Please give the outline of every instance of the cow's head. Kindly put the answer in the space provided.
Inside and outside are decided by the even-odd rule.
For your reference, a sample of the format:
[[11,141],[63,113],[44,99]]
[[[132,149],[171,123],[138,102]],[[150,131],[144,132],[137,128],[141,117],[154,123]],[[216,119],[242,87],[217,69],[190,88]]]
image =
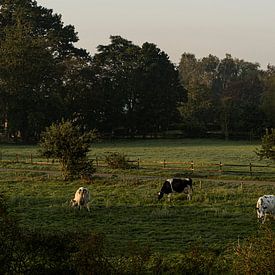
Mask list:
[[158,200],[159,200],[163,197],[164,193],[165,192],[160,191],[158,194]]
[[260,198],[257,203],[256,208],[257,212],[257,216],[259,220],[259,221],[263,221],[263,219],[264,219],[267,207],[265,204],[263,199],[261,198]]
[[75,200],[73,199],[70,200],[70,205],[71,207],[75,207],[77,204]]

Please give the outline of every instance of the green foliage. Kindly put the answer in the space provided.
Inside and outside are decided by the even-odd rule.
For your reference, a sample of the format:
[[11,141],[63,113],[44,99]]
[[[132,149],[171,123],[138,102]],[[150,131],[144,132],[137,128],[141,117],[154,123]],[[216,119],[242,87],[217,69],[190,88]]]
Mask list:
[[[197,60],[193,54],[183,53],[179,67],[181,81],[188,92],[188,101],[180,109],[187,134],[200,133],[199,130],[205,134],[208,131],[221,131],[228,140],[229,134],[241,132],[254,133],[259,134],[259,130],[263,124],[264,118],[263,113],[260,107],[261,103],[261,98],[264,91],[264,83],[262,79],[262,73],[259,69],[259,64],[247,62],[234,58],[230,54],[226,54],[225,58],[221,59],[211,55],[207,57]],[[194,121],[194,129],[191,127]]]
[[105,46],[101,45],[98,46],[98,53],[94,56],[93,63],[93,67],[99,76],[98,82],[101,93],[102,102],[98,107],[101,111],[97,112],[102,122],[102,114],[104,114],[104,125],[100,125],[102,130],[107,131],[121,129],[128,135],[155,133],[162,130],[165,130],[179,118],[177,107],[184,96],[184,91],[179,82],[178,77],[178,73],[166,54],[155,45],[151,43],[145,43],[140,47],[125,39],[119,36],[110,36],[111,43]]
[[127,160],[126,156],[123,154],[115,152],[111,153],[110,153],[105,156],[105,161],[110,168],[115,169],[130,169],[131,167],[131,166]]
[[57,158],[61,164],[62,168],[63,176],[65,180],[76,178],[83,176],[91,179],[91,176],[94,171],[93,167],[92,162],[88,160],[87,155],[89,151],[90,146],[95,137],[95,133],[91,132],[81,133],[80,128],[76,126],[75,127],[71,121],[63,121],[58,124],[53,124],[49,127],[42,134],[40,143],[41,151],[40,151],[42,155],[48,158]]
[[258,148],[256,149],[256,153],[260,158],[261,159],[265,158],[268,159],[275,161],[275,129],[272,128],[270,131],[267,128],[265,134],[262,138],[262,143],[261,148]]

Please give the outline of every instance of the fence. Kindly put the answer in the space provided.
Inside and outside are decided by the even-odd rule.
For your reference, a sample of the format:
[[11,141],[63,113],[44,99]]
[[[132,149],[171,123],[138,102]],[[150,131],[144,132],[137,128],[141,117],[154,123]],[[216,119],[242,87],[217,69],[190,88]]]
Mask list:
[[[227,174],[242,175],[259,176],[264,175],[271,176],[275,176],[275,166],[269,165],[262,165],[250,163],[246,164],[226,163],[219,162],[215,163],[197,163],[193,161],[184,162],[174,161],[167,161],[167,160],[151,162],[138,158],[136,159],[128,159],[127,161],[132,164],[135,168],[140,169],[148,170],[152,169],[157,170],[170,170],[186,172],[194,174],[194,173],[211,175],[218,174]],[[26,163],[40,165],[46,165],[57,164],[58,160],[41,158],[40,156],[32,154],[10,154],[10,155],[0,152],[0,162]],[[93,164],[98,168],[103,167],[107,167],[107,163],[105,162],[105,158],[97,156],[91,160],[95,163]]]
[[195,165],[194,161],[186,162],[169,162],[165,160],[159,163],[163,165],[162,169],[171,170],[176,170],[191,171],[191,173],[198,172],[216,173],[223,174],[249,174],[250,176],[257,175],[265,173],[270,174],[275,174],[275,166],[269,165],[261,165],[249,163],[250,164],[225,164],[221,162],[217,163],[207,163],[203,164],[199,163]]
[[0,152],[0,162],[13,163],[17,163],[36,164],[52,164],[56,162],[58,161],[54,159],[46,159],[36,154],[28,153],[30,154],[6,154],[2,152]]

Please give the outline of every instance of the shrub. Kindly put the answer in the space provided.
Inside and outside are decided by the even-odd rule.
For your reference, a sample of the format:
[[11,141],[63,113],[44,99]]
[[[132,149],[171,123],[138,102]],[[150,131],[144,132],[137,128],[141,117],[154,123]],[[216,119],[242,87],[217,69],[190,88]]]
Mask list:
[[243,244],[238,243],[234,249],[233,256],[233,269],[235,273],[242,274],[275,274],[275,234],[272,229],[265,225],[261,228],[256,236],[252,236],[246,240]]
[[127,160],[125,155],[115,152],[113,153],[109,153],[109,154],[105,156],[105,161],[110,168],[115,169],[128,169],[132,168],[132,167]]
[[83,177],[90,178],[94,170],[92,163],[88,160],[87,155],[91,143],[95,138],[96,136],[94,132],[88,132],[82,133],[80,127],[76,126],[70,121],[63,121],[58,124],[53,124],[49,127],[42,134],[40,142],[40,153],[47,158],[52,157],[57,158],[61,164],[62,168],[63,177],[65,180]]
[[261,159],[266,158],[275,161],[275,129],[271,129],[270,132],[267,128],[265,134],[262,138],[262,144],[260,149],[258,148],[256,149],[256,153],[259,157]]

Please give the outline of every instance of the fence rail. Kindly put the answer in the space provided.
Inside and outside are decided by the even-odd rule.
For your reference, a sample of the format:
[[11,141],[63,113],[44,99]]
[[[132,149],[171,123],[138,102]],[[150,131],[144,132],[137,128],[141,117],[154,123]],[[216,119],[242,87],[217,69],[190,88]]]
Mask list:
[[[169,161],[165,160],[159,161],[150,161],[142,160],[139,158],[126,160],[138,169],[143,169],[148,170],[152,169],[167,170],[171,171],[172,170],[186,172],[190,173],[227,174],[247,174],[251,176],[256,175],[260,175],[266,173],[275,176],[275,165],[263,165],[250,163],[246,164],[228,163],[219,162],[215,163],[201,163],[192,161]],[[32,153],[28,154],[5,154],[2,152],[0,152],[0,162],[25,163],[39,165],[49,165],[56,164],[59,162],[54,159],[46,159]],[[91,158],[91,159],[96,167],[106,167],[108,166],[105,160],[105,158],[96,156],[97,157]]]

